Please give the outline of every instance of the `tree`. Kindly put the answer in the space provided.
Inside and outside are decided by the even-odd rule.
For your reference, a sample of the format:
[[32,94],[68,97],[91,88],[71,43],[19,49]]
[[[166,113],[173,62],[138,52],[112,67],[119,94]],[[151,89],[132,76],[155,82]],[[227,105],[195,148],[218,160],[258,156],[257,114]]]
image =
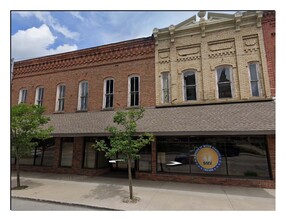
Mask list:
[[43,140],[51,137],[51,132],[53,128],[51,127],[47,128],[43,128],[43,125],[49,121],[49,118],[42,115],[46,109],[40,106],[23,104],[19,104],[12,107],[11,116],[11,133],[12,153],[15,157],[16,161],[17,177],[17,187],[20,187],[20,161],[22,157],[30,154],[34,151],[32,151],[37,144],[38,143],[32,140]]
[[137,121],[142,118],[145,110],[141,108],[138,110],[120,111],[115,114],[113,118],[113,122],[117,124],[118,127],[110,126],[105,129],[110,132],[111,136],[109,137],[110,141],[110,146],[107,145],[104,140],[96,141],[94,145],[95,149],[100,151],[104,151],[107,158],[115,157],[117,153],[121,153],[123,157],[122,159],[127,162],[128,172],[129,186],[130,200],[133,200],[133,189],[132,184],[131,165],[131,161],[135,159],[139,159],[139,151],[153,140],[153,135],[151,134],[145,133],[141,135],[136,135],[137,131],[136,132],[137,126]]

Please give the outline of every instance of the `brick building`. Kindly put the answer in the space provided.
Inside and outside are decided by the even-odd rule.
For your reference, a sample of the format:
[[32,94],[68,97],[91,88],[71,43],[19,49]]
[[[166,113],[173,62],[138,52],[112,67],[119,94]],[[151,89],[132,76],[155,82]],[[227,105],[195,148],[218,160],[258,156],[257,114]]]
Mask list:
[[140,152],[140,160],[134,161],[132,167],[136,178],[158,180],[164,180],[263,187],[275,187],[275,103],[272,99],[270,84],[270,66],[266,52],[265,36],[262,30],[262,12],[247,12],[231,15],[208,13],[207,20],[203,12],[198,12],[199,20],[194,16],[179,24],[160,29],[154,29],[153,36],[84,50],[23,61],[15,63],[12,87],[12,105],[23,102],[31,104],[39,104],[47,107],[47,115],[51,118],[50,125],[54,126],[53,139],[48,142],[40,144],[33,154],[22,161],[23,169],[51,172],[96,175],[119,171],[126,168],[126,164],[121,162],[111,165],[101,152],[97,152],[90,148],[95,139],[106,138],[109,134],[104,130],[111,123],[115,111],[143,106],[146,110],[144,118],[138,122],[138,132],[149,132],[155,134],[155,141]]
[[274,98],[275,96],[275,47],[275,11],[266,11],[263,13],[262,22],[262,27],[263,31],[264,41],[265,48],[267,61],[268,71],[270,82],[271,93]]

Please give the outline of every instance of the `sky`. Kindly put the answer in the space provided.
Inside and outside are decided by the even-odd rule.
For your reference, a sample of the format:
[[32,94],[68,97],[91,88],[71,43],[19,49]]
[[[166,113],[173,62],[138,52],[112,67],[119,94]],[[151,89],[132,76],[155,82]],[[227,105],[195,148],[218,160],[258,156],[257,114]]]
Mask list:
[[[23,60],[48,55],[88,48],[138,38],[151,36],[152,32],[154,28],[163,28],[171,25],[176,25],[185,20],[197,14],[197,11],[140,11],[135,11],[11,11],[11,56],[16,60]],[[235,11],[223,11],[223,13],[235,13]]]

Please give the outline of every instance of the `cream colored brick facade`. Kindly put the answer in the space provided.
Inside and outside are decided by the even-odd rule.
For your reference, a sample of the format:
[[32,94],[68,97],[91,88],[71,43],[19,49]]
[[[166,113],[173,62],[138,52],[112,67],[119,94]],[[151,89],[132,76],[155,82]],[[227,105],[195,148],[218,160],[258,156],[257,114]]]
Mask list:
[[[261,25],[262,12],[246,12],[233,15],[229,15],[213,13],[208,13],[208,20],[202,17],[197,21],[195,16],[175,26],[171,25],[169,28],[159,29],[154,29],[153,33],[156,45],[155,49],[156,95],[156,106],[170,105],[193,104],[239,101],[244,101],[256,99],[271,99],[269,80]],[[217,77],[216,68],[220,66],[230,66],[232,69],[232,98],[227,98],[219,99],[218,94]],[[194,70],[196,73],[196,88],[197,100],[189,101],[184,101],[183,74],[184,70]],[[251,62],[258,62],[259,66],[260,97],[252,97],[248,65]],[[168,71],[170,75],[170,103],[163,103],[162,96],[162,79],[161,74]]]

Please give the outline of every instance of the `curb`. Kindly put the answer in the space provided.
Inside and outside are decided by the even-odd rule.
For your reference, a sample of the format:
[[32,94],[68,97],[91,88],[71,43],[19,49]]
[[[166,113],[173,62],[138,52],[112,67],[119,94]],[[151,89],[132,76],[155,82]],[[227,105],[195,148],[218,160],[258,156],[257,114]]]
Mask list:
[[[34,201],[43,202],[58,204],[71,206],[84,207],[93,209],[97,208],[103,210],[95,210],[98,211],[124,211],[126,210],[113,209],[104,207],[96,206],[86,205],[84,204],[72,203],[57,201],[41,199],[30,198],[26,197],[16,196],[11,196],[11,198],[15,198],[18,199]],[[11,200],[10,201],[11,203]]]

